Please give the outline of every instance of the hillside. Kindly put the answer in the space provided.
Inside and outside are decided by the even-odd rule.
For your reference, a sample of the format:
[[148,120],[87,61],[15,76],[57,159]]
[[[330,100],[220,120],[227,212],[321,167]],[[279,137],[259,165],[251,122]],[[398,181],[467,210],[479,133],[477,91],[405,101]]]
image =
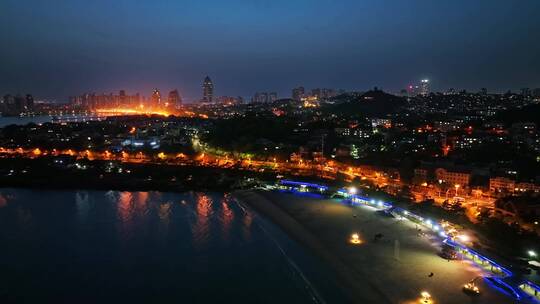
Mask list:
[[342,103],[336,102],[336,104],[325,107],[325,110],[332,113],[351,116],[379,116],[396,112],[405,104],[405,99],[401,97],[395,96],[384,92],[380,90],[371,90],[359,96],[346,96],[340,95],[339,98]]

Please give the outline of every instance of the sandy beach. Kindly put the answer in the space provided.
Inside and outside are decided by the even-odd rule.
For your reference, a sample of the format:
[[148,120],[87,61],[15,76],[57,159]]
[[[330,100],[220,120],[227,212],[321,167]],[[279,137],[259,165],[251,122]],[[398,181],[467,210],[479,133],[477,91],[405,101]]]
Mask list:
[[[248,205],[264,216],[273,221],[294,239],[300,243],[310,252],[318,257],[333,268],[337,280],[351,299],[351,303],[418,303],[420,292],[427,291],[432,295],[435,303],[514,303],[513,299],[489,287],[481,279],[477,280],[482,293],[479,297],[471,297],[462,291],[463,284],[479,276],[488,275],[468,261],[449,261],[439,257],[440,239],[428,233],[418,233],[416,225],[410,222],[382,215],[371,207],[361,206],[352,207],[337,199],[324,199],[311,196],[267,191],[238,191],[233,194],[239,201]],[[349,242],[350,237],[354,232],[360,236],[361,244],[354,245]],[[383,234],[379,241],[374,238],[375,234]],[[331,304],[333,299],[325,299]]]

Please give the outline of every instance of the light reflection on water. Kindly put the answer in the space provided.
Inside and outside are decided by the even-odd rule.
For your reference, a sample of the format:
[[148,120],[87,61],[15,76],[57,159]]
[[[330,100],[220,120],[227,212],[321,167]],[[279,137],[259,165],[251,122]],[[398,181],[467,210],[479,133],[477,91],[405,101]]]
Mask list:
[[223,238],[226,242],[228,240],[232,222],[234,219],[234,213],[230,207],[229,208],[230,201],[228,196],[226,196],[222,199],[221,204],[221,209],[222,211],[221,216],[223,228],[222,230],[223,234]]
[[193,238],[195,248],[199,249],[207,243],[209,236],[209,217],[213,214],[212,206],[212,202],[209,196],[200,192],[195,195],[196,203],[196,212],[197,216],[195,222],[196,223],[192,226]]
[[7,200],[0,192],[0,208],[7,206]]
[[75,194],[75,200],[77,209],[77,213],[80,220],[84,222],[86,220],[90,208],[89,203],[89,197],[88,192],[84,191],[77,191]]
[[[106,302],[160,303],[164,302],[211,303],[228,299],[237,303],[278,302],[314,303],[301,278],[290,266],[288,260],[262,230],[252,222],[260,220],[250,211],[246,210],[228,195],[212,193],[184,193],[97,191],[40,191],[0,188],[0,298],[0,303],[15,302],[78,302],[82,297],[91,303]],[[290,248],[288,254],[296,255],[302,263],[312,263],[292,241],[282,236]]]

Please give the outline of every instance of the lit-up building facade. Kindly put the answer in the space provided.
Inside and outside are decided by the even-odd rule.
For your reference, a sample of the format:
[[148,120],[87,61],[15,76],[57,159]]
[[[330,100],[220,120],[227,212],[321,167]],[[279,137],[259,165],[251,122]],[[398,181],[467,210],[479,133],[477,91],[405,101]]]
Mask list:
[[209,103],[213,102],[214,90],[214,86],[212,80],[207,76],[206,76],[203,83],[203,97],[202,102]]

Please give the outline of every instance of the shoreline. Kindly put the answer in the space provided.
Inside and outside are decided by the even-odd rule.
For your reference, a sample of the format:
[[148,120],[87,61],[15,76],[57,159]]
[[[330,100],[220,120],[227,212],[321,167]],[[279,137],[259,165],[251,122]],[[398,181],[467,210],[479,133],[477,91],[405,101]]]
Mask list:
[[[195,166],[183,166],[148,164],[123,164],[119,165],[114,162],[97,160],[80,163],[87,167],[82,170],[71,167],[62,167],[57,165],[50,159],[19,159],[0,158],[0,187],[43,189],[70,189],[114,190],[125,191],[152,191],[175,192],[198,191],[217,191],[230,192],[236,189],[247,189],[258,185],[262,181],[270,181],[276,177],[266,174],[218,168]],[[110,164],[114,166],[112,170],[105,170]]]
[[[419,233],[414,224],[392,217],[385,216],[369,207],[353,207],[334,199],[290,194],[277,191],[244,190],[232,192],[232,196],[240,202],[249,206],[279,227],[292,239],[296,241],[330,268],[343,292],[354,303],[396,303],[407,304],[418,303],[421,291],[430,291],[436,303],[509,303],[513,300],[489,286],[483,279],[477,282],[482,292],[482,297],[472,297],[462,291],[464,284],[478,277],[483,277],[489,274],[468,260],[445,260],[439,255],[442,245],[437,237],[429,233]],[[362,242],[358,245],[352,245],[348,239],[352,233],[358,233]],[[378,234],[383,235],[380,241],[373,237]]]
[[[232,193],[233,197],[239,201],[249,206],[269,219],[280,228],[289,236],[314,253],[318,258],[327,263],[336,275],[336,279],[344,294],[350,299],[351,303],[392,303],[390,299],[376,286],[369,281],[366,282],[368,289],[359,289],[355,282],[362,279],[354,272],[338,257],[328,250],[322,242],[305,227],[292,216],[268,199],[252,190],[239,190]],[[368,275],[363,276],[368,278]]]

